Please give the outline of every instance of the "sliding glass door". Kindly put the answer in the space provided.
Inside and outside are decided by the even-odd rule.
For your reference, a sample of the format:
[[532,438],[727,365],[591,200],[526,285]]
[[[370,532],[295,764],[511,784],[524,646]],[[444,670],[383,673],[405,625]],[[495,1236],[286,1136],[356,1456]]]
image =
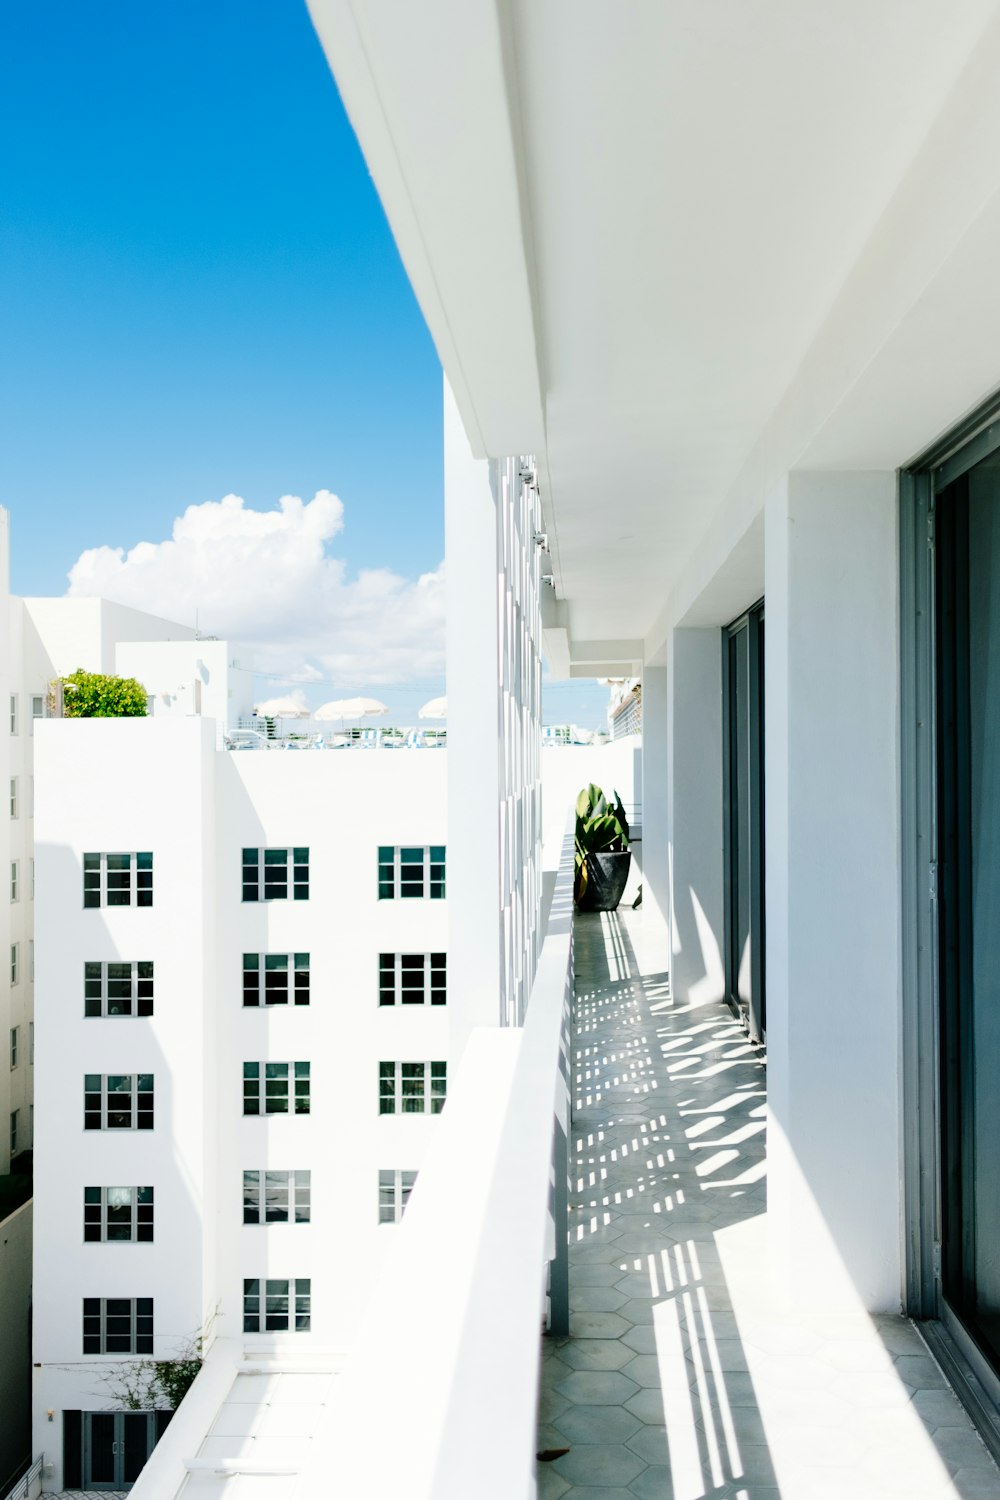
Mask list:
[[1000,452],[993,451],[940,487],[933,504],[937,723],[938,921],[940,1045],[941,1211],[941,1294],[995,1370],[1000,1371]]
[[763,827],[764,795],[764,604],[760,601],[723,631],[725,962],[727,999],[755,1041],[763,1041],[766,1029],[764,942],[764,850]]

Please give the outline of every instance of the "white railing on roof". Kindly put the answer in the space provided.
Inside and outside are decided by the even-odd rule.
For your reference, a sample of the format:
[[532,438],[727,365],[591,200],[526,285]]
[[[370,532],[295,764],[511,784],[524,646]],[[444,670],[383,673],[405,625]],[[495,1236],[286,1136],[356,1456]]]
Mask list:
[[325,1442],[317,1445],[313,1473],[319,1492],[378,1500],[532,1500],[536,1493],[535,1462],[540,1333],[546,1313],[546,1268],[556,1248],[554,1193],[553,1163],[568,1122],[568,1023],[573,981],[572,926],[573,842],[567,829],[544,940],[523,1028],[481,1028],[472,1035],[353,1352]]
[[42,1478],[43,1458],[39,1457],[32,1464],[25,1474],[7,1494],[4,1500],[35,1500],[42,1492]]

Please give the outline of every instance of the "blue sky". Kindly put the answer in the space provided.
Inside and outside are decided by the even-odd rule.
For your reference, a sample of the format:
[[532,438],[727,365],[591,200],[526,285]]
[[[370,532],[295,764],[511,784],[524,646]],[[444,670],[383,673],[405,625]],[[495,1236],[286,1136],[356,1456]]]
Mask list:
[[[0,360],[0,499],[12,514],[12,588],[19,593],[62,593],[71,567],[85,549],[163,542],[184,510],[237,494],[254,510],[272,510],[281,495],[334,491],[346,507],[333,549],[352,577],[364,569],[387,570],[409,581],[437,569],[443,553],[440,368],[304,5],[297,0],[56,0],[39,7],[22,0],[0,11],[1,281],[5,291]],[[569,711],[580,690],[558,690]]]

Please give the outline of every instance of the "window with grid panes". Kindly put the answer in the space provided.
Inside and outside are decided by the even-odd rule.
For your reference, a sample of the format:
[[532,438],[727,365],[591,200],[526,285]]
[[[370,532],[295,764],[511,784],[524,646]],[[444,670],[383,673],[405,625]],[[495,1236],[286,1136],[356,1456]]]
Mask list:
[[89,962],[84,963],[85,1016],[89,1018],[107,1016],[149,1016],[153,1014],[154,983],[154,966],[152,961],[112,962]]
[[309,1331],[311,1322],[311,1279],[244,1279],[244,1333],[272,1332]]
[[17,860],[10,861],[10,900],[13,904],[19,900],[19,864]]
[[440,1113],[446,1096],[447,1065],[445,1061],[412,1062],[392,1061],[380,1061],[379,1066],[379,1114],[406,1113]]
[[[291,1063],[269,1062],[245,1062],[243,1066],[243,1115],[289,1113],[290,1087],[294,1114],[310,1113],[310,1063],[304,1061]],[[263,1080],[264,1087],[262,1100],[261,1085]]]
[[262,1005],[287,1005],[292,999],[295,1005],[308,1005],[310,1001],[310,955],[305,953],[268,954],[243,953],[243,1006],[258,1007]]
[[10,946],[10,984],[15,986],[19,981],[19,945],[13,942]]
[[244,848],[242,852],[242,899],[246,902],[281,900],[306,900],[309,896],[309,849],[304,847],[286,848]]
[[152,1130],[154,1125],[154,1078],[152,1074],[110,1075],[86,1074],[85,1079],[84,1102],[84,1129],[89,1130],[113,1129],[132,1130]]
[[445,846],[378,846],[378,899],[415,898],[442,899],[445,895]]
[[83,903],[85,908],[125,906],[150,907],[153,903],[153,854],[149,851],[126,853],[83,853]]
[[10,733],[15,736],[18,732],[18,694],[10,694]]
[[19,1028],[16,1025],[15,1027],[10,1028],[10,1068],[13,1069],[17,1066],[18,1058]]
[[10,1113],[9,1122],[9,1149],[12,1156],[16,1153],[19,1148],[18,1132],[19,1114],[19,1110],[15,1110]]
[[18,777],[10,777],[10,815],[11,819],[17,819],[19,814],[18,811]]
[[83,1298],[83,1354],[88,1355],[121,1354],[151,1354],[153,1350],[153,1298]]
[[379,1004],[385,1006],[397,1004],[442,1005],[446,1004],[446,955],[442,953],[417,954],[379,953]]
[[400,1222],[406,1207],[417,1175],[416,1171],[408,1171],[395,1169],[379,1170],[379,1200],[378,1204],[379,1224]]
[[243,1171],[243,1220],[244,1224],[309,1223],[311,1215],[311,1173],[307,1170],[281,1171],[265,1170]]
[[86,1186],[84,1190],[84,1242],[118,1241],[152,1242],[154,1237],[154,1190],[152,1186]]

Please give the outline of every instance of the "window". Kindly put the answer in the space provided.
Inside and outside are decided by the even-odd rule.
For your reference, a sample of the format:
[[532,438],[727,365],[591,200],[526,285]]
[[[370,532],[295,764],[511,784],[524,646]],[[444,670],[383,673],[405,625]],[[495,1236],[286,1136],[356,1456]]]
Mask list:
[[12,1156],[17,1152],[19,1144],[18,1141],[18,1123],[19,1111],[15,1110],[10,1113],[9,1130],[10,1145],[9,1148]]
[[419,954],[391,953],[379,954],[379,1004],[385,1006],[397,1004],[442,1005],[446,1003],[446,955],[442,953]]
[[44,694],[33,694],[31,697],[31,714],[32,720],[44,718],[45,700]]
[[149,1016],[153,1014],[154,967],[152,960],[127,962],[84,962],[84,975],[85,1017],[115,1016]]
[[[289,1096],[290,1080],[293,1084],[294,1114],[310,1113],[310,1062],[281,1063],[277,1062],[245,1062],[243,1066],[243,1115],[256,1115],[289,1112]],[[260,1087],[263,1068],[264,1098],[262,1109]]]
[[11,1069],[17,1068],[18,1060],[18,1040],[19,1028],[16,1026],[10,1028],[9,1046],[10,1064]]
[[153,1298],[83,1298],[83,1353],[96,1355],[109,1354],[151,1354],[153,1350]]
[[10,694],[9,704],[10,710],[10,734],[14,735],[18,734],[18,704],[19,702],[17,694]]
[[242,900],[248,902],[282,900],[288,900],[290,883],[295,901],[309,898],[309,848],[296,847],[276,849],[244,848],[242,852]]
[[379,1065],[379,1114],[404,1113],[440,1113],[446,1097],[446,1061],[404,1062],[382,1061]]
[[310,1000],[310,955],[306,953],[267,954],[245,953],[243,957],[243,1006],[288,1005],[290,981],[296,1005],[308,1005]]
[[19,862],[13,859],[10,863],[10,900],[13,904],[19,900],[18,888],[18,874]]
[[29,1062],[33,1067],[34,1063],[34,1021],[29,1022]]
[[85,1079],[84,1108],[84,1129],[89,1130],[107,1129],[152,1130],[154,1123],[154,1079],[152,1074],[118,1075],[98,1075],[86,1074]]
[[19,980],[19,946],[16,942],[10,945],[10,984],[13,985],[17,984]]
[[726,999],[754,1041],[762,1041],[766,1034],[764,883],[764,605],[762,600],[723,631],[723,801],[725,896],[724,912]]
[[154,1190],[152,1186],[132,1187],[128,1186],[114,1187],[89,1186],[84,1188],[84,1242],[119,1241],[152,1242],[154,1237]]
[[10,777],[10,815],[11,819],[17,819],[19,815],[18,808],[18,777]]
[[[301,1331],[309,1331],[311,1319],[311,1279],[268,1280],[244,1279],[244,1333]],[[263,1291],[264,1302],[262,1323],[261,1295]],[[290,1321],[294,1309],[294,1324]]]
[[424,846],[404,847],[380,846],[378,852],[378,899],[416,898],[442,899],[445,894],[445,846]]
[[379,1170],[378,1220],[380,1224],[389,1223],[398,1223],[403,1216],[417,1175],[415,1171],[390,1170]]
[[28,940],[29,952],[29,978],[33,981],[35,977],[35,946],[33,938]]
[[289,1171],[260,1170],[243,1172],[243,1220],[244,1224],[309,1223],[311,1215],[311,1174],[309,1170]]
[[151,852],[132,853],[84,853],[83,858],[84,908],[133,905],[147,907],[153,905],[153,857]]

